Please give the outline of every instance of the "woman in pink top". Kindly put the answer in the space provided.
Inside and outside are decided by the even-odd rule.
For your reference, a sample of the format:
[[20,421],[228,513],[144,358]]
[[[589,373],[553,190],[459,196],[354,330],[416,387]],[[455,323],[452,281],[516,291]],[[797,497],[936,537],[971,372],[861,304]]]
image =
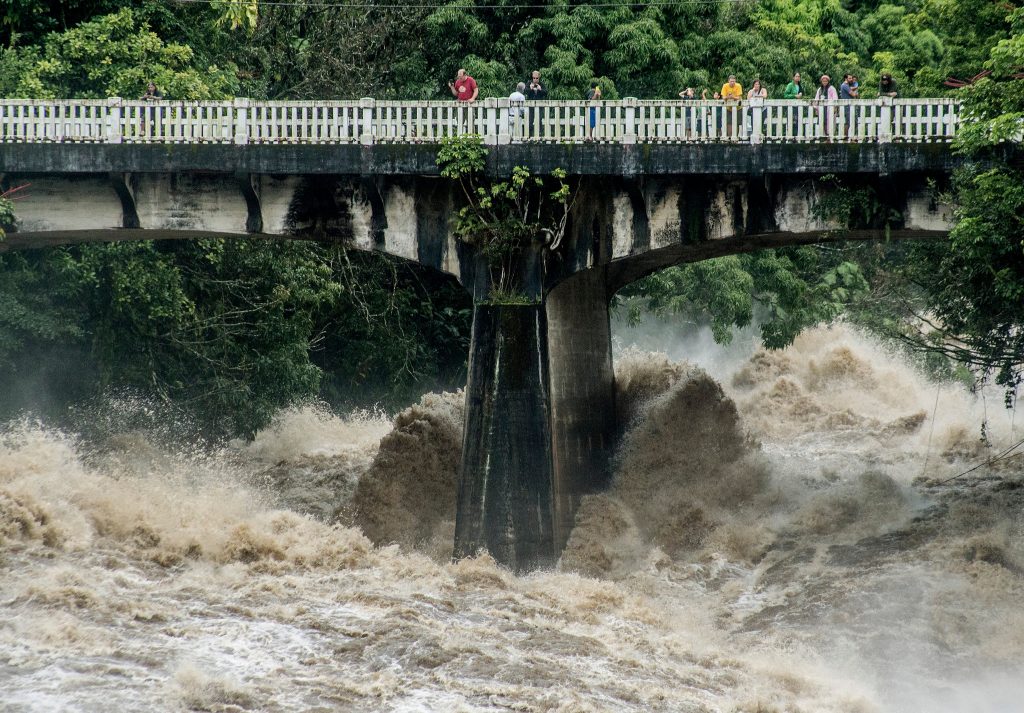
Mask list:
[[[814,97],[816,101],[833,100],[838,100],[838,93],[835,87],[831,85],[829,75],[822,75],[820,79],[820,85],[817,90]],[[834,122],[834,106],[830,105],[823,111],[824,116],[823,135],[828,138],[831,134],[831,128]],[[819,116],[823,113],[819,110]]]

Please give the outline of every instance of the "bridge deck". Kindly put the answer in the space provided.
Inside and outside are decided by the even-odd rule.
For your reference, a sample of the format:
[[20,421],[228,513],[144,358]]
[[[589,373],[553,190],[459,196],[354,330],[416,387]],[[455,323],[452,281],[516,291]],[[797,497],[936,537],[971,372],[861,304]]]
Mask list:
[[492,145],[523,142],[644,144],[659,143],[820,143],[843,142],[883,143],[898,142],[921,143],[949,142],[955,135],[959,121],[959,103],[952,99],[874,99],[839,101],[752,100],[743,102],[658,100],[512,102],[491,98],[468,104],[445,101],[381,101],[377,100],[284,102],[237,99],[230,101],[126,101],[116,97],[105,100],[0,100],[0,142],[57,143],[206,144],[433,144],[448,136],[473,133]]

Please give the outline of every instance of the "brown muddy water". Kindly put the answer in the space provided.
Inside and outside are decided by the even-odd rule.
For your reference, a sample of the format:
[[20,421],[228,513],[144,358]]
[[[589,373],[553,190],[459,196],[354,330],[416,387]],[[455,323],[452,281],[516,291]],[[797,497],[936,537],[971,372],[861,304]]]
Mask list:
[[[98,445],[26,420],[0,426],[0,711],[636,711],[778,713],[1016,712],[1024,710],[1024,464],[1016,455],[947,484],[937,482],[985,459],[1023,437],[995,395],[983,400],[953,385],[936,386],[867,340],[842,328],[809,331],[787,351],[706,360],[706,368],[627,348],[616,358],[621,402],[631,416],[610,492],[586,500],[559,569],[516,577],[483,556],[449,564],[463,407],[460,394],[428,395],[392,420],[373,414],[336,415],[310,408],[285,412],[251,444],[238,444],[214,455],[164,452],[139,433],[123,433]],[[989,443],[978,437],[987,418]]]

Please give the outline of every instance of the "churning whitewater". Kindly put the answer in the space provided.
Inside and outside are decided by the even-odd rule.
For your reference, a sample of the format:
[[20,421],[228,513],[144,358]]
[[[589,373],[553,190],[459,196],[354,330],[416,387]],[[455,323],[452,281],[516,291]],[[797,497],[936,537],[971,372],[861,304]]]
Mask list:
[[285,412],[252,442],[198,455],[162,450],[141,433],[122,433],[95,443],[26,419],[0,426],[0,711],[639,711],[769,713],[1019,712],[1024,686],[1024,458],[1012,455],[955,480],[943,482],[1021,439],[1010,412],[955,385],[930,383],[899,359],[851,330],[835,327],[808,331],[788,350],[709,359],[704,369],[678,358],[623,348],[616,358],[618,402],[626,418],[612,488],[585,500],[558,570],[516,577],[484,555],[450,564],[463,413],[462,394],[429,394],[392,420],[370,412],[341,417],[311,406]]

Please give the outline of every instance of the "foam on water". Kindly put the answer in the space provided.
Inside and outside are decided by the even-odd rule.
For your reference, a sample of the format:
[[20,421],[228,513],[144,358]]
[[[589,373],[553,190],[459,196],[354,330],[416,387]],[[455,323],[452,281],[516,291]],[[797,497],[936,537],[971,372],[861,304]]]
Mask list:
[[[1015,458],[945,485],[934,482],[997,450],[1013,436],[1009,420],[951,384],[937,388],[869,341],[843,328],[813,330],[785,352],[749,354],[726,375],[630,349],[616,361],[620,401],[629,419],[610,491],[586,499],[559,570],[516,577],[485,556],[448,563],[463,413],[461,395],[429,395],[390,421],[378,415],[337,416],[311,407],[285,412],[254,441],[214,453],[172,453],[132,431],[93,445],[26,420],[5,425],[0,441],[0,710],[682,711],[847,713],[1010,712],[1024,696],[1024,466]],[[977,438],[987,414],[991,447]]]

